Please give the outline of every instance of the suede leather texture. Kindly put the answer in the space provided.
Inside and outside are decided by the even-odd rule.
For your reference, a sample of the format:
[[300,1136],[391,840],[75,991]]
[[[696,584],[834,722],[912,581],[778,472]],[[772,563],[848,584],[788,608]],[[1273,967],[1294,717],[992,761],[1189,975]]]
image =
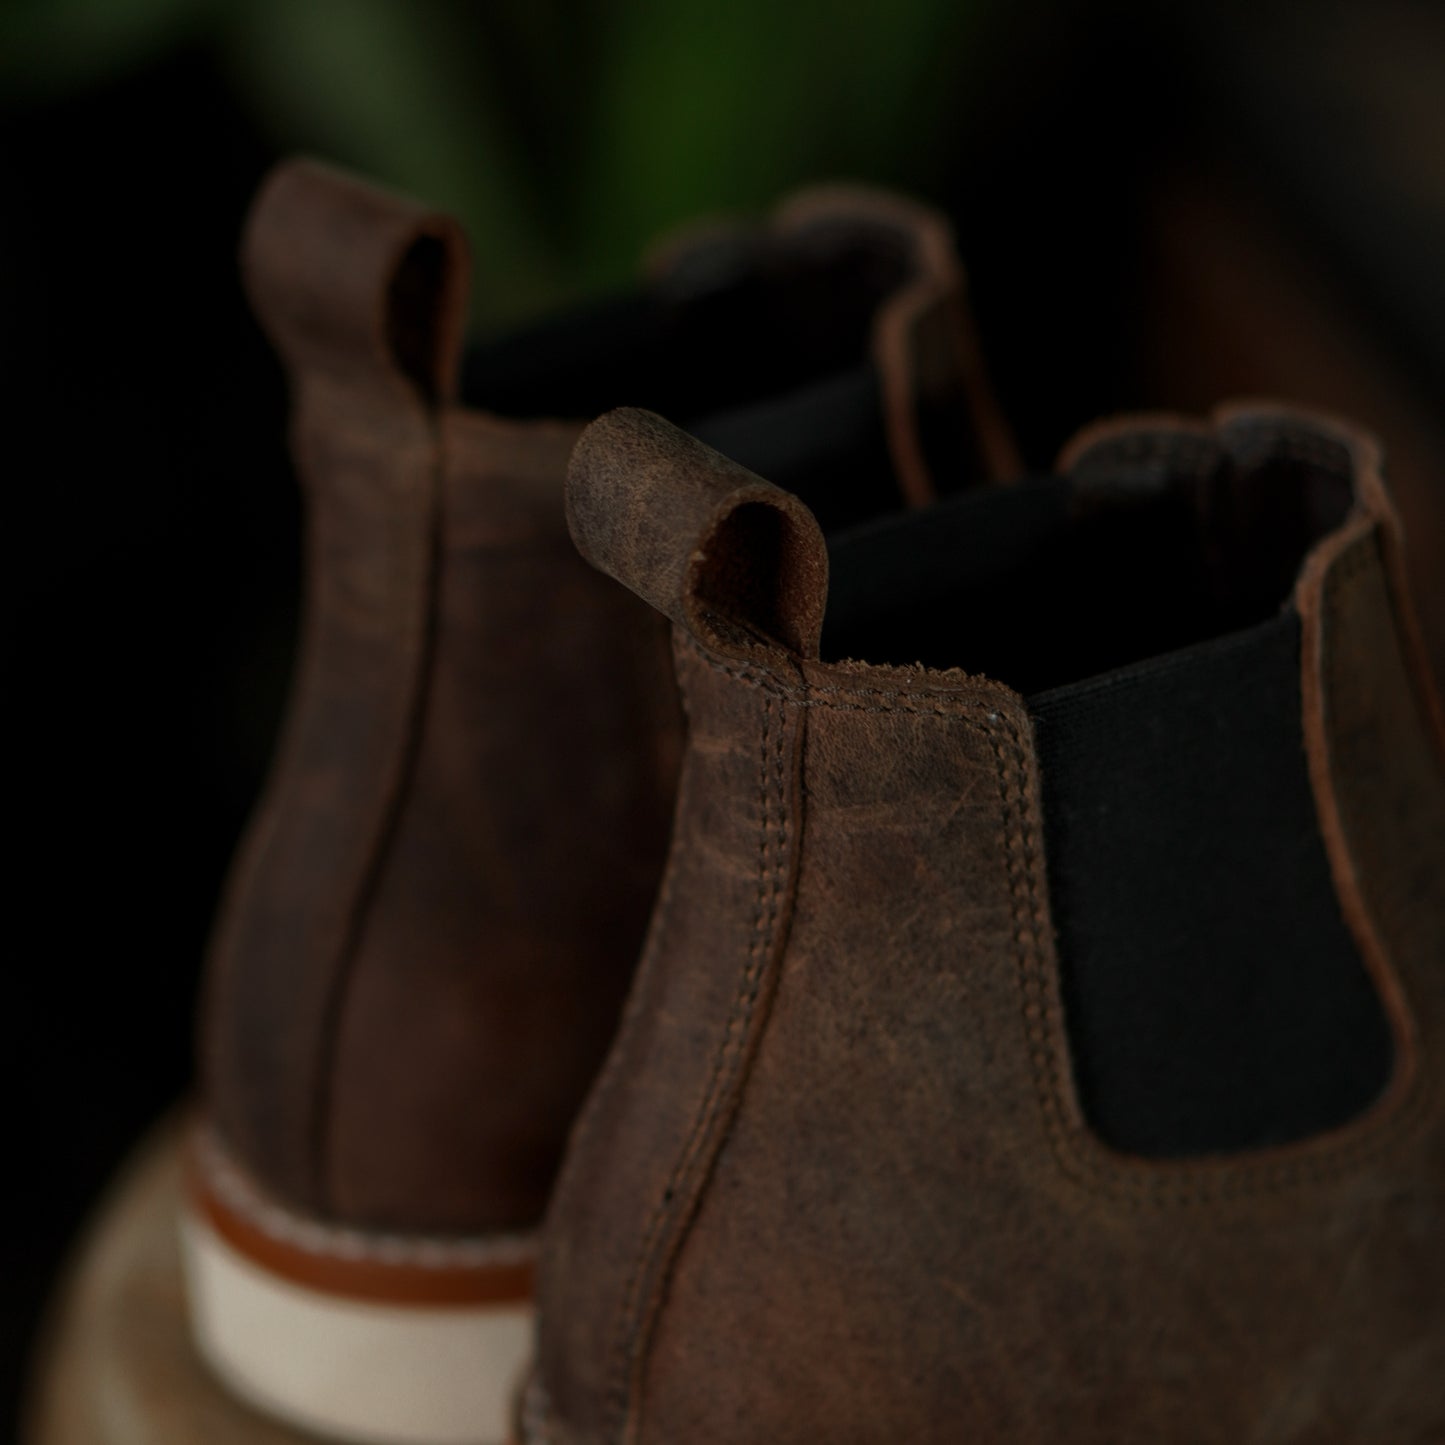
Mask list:
[[[1313,549],[1300,575],[1306,739],[1321,829],[1339,899],[1395,1029],[1397,1072],[1378,1103],[1340,1129],[1287,1147],[1187,1161],[1146,1161],[1110,1151],[1089,1132],[1074,1096],[1047,896],[1038,765],[1023,701],[1003,686],[959,673],[827,663],[773,639],[700,640],[679,624],[675,650],[690,727],[669,867],[622,1029],[574,1136],[549,1216],[541,1265],[539,1359],[519,1420],[530,1445],[920,1441],[1068,1445],[1426,1445],[1445,1436],[1445,746],[1411,623],[1393,522],[1372,447],[1331,424],[1263,411],[1219,420],[1220,446],[1314,430],[1318,455],[1350,457],[1357,498],[1348,520]],[[618,504],[676,549],[698,545],[695,514],[671,511],[655,460]],[[629,439],[584,435],[571,472],[574,519],[598,486],[615,498]],[[646,591],[643,554],[582,534],[580,546]],[[1120,425],[1111,440],[1149,449],[1148,428]],[[641,445],[655,458],[660,432],[649,425]]]
[[[465,252],[454,222],[320,166],[296,161],[278,169],[256,200],[242,254],[247,288],[294,386],[293,450],[307,508],[305,629],[278,759],[227,886],[205,978],[201,1023],[202,1107],[219,1143],[265,1194],[293,1211],[363,1229],[473,1237],[529,1228],[541,1217],[566,1135],[616,1026],[664,861],[683,730],[664,625],[647,607],[575,556],[562,514],[565,465],[580,422],[508,420],[465,409],[452,399],[467,284]],[[902,491],[922,497],[931,490],[915,418],[924,398],[980,386],[972,339],[958,332],[954,371],[938,362],[940,318],[961,322],[961,276],[943,224],[923,208],[851,192],[814,194],[781,212],[764,256],[795,244],[806,259],[823,228],[895,228],[915,253],[894,294],[880,299],[872,339]],[[688,244],[657,275],[685,303]],[[1010,448],[996,424],[980,450],[1006,466]],[[962,413],[997,422],[986,397]]]

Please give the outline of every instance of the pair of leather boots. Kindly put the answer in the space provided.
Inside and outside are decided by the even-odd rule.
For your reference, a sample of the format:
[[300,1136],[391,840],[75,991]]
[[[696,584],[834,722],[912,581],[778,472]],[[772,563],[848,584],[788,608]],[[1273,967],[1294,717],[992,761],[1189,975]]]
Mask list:
[[982,371],[948,228],[926,208],[841,188],[801,194],[761,226],[701,229],[660,248],[636,293],[461,357],[466,260],[455,224],[317,166],[287,164],[257,198],[243,253],[248,290],[294,386],[294,452],[309,508],[306,618],[293,697],[272,779],[230,879],[207,976],[184,1234],[194,1338],[221,1380],[266,1412],[343,1440],[525,1445],[781,1445],[781,1441],[1417,1445],[1445,1440],[1445,729],[1419,645],[1375,443],[1340,423],[1272,405],[1105,422],[1069,446],[1053,475],[1025,480]]

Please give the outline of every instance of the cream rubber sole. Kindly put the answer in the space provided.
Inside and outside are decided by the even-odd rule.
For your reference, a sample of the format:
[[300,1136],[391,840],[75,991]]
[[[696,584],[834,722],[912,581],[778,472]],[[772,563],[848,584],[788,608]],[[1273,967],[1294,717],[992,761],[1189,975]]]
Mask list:
[[180,1237],[192,1336],[200,1357],[232,1393],[266,1414],[313,1433],[355,1445],[495,1445],[509,1438],[514,1399],[533,1347],[533,1314],[530,1298],[531,1240],[524,1238],[466,1241],[410,1239],[335,1228],[292,1214],[263,1196],[202,1131],[193,1140],[191,1184],[181,1211]]
[[513,1395],[532,1350],[532,1310],[526,1305],[426,1308],[347,1300],[303,1287],[267,1272],[237,1251],[193,1208],[183,1211],[181,1234],[194,1340],[202,1357],[228,1387],[257,1408],[314,1432],[364,1445],[493,1445],[507,1438]]

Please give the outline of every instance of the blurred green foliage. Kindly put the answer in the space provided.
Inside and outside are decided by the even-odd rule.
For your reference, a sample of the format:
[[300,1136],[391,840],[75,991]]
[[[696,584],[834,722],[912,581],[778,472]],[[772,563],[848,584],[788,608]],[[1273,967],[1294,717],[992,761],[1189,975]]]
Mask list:
[[860,177],[928,190],[945,161],[961,57],[989,0],[362,0],[0,0],[0,82],[13,95],[42,95],[82,87],[184,45],[207,47],[279,150],[322,154],[462,215],[477,254],[476,310],[485,321],[505,320],[627,277],[648,238],[684,218],[765,205],[792,184],[825,177]]

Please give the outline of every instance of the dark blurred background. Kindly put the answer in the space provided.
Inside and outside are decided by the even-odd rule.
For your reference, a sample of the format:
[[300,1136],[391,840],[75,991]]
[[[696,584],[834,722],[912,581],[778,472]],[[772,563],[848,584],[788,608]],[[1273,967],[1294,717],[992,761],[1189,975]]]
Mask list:
[[1197,410],[1231,394],[1276,394],[1357,416],[1387,441],[1435,659],[1445,659],[1445,13],[1435,0],[1070,3],[1066,0],[729,0],[252,0],[0,0],[0,395],[15,593],[10,620],[16,855],[4,1093],[9,1141],[0,1308],[0,1404],[11,1418],[36,1321],[66,1246],[128,1147],[187,1088],[194,990],[217,885],[266,763],[287,678],[298,591],[299,509],[284,450],[283,382],[242,301],[233,262],[249,194],[274,158],[299,149],[323,155],[461,214],[475,243],[477,329],[501,328],[585,293],[622,286],[655,231],[696,214],[761,207],[804,180],[853,176],[922,192],[955,217],[987,352],[1031,467],[1042,470],[1073,429],[1105,411],[1163,405]]

